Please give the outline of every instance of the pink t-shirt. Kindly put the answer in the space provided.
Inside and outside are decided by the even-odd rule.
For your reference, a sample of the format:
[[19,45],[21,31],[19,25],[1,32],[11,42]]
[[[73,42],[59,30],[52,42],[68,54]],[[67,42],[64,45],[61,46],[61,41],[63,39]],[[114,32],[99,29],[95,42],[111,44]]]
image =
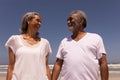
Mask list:
[[103,41],[101,37],[97,34],[91,33],[87,33],[83,38],[78,41],[74,41],[71,37],[67,38],[65,38],[62,40],[58,50],[58,52],[56,56],[57,58],[62,59],[64,60],[63,67],[61,73],[61,80],[98,80],[98,73],[99,69],[98,60],[99,59],[102,57],[102,53],[106,53],[104,47]]
[[5,45],[8,49],[9,46],[11,48],[15,55],[15,62],[12,78],[12,80],[47,80],[46,71],[46,55],[50,53],[51,53],[51,48],[49,43],[46,39],[42,38],[41,37],[41,41],[36,44],[32,45],[31,45],[25,41],[21,35],[12,35],[8,40]]

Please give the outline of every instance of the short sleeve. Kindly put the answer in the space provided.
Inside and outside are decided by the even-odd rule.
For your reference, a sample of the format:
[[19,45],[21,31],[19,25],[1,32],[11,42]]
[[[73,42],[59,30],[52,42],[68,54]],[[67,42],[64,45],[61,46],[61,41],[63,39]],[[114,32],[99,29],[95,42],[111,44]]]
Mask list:
[[62,50],[63,52],[63,42],[61,42],[59,46],[58,51],[56,57],[60,59],[63,59]]
[[101,58],[103,53],[106,54],[105,48],[104,45],[103,40],[101,36],[99,36],[99,37],[98,41],[99,39],[97,46],[97,58],[100,59]]
[[47,50],[46,55],[48,54],[51,54],[52,52],[52,50],[50,44],[48,40],[46,40],[46,52]]
[[10,47],[14,53],[15,51],[15,46],[14,42],[15,44],[14,40],[14,36],[13,36],[9,37],[9,38],[5,44],[5,47],[8,49]]

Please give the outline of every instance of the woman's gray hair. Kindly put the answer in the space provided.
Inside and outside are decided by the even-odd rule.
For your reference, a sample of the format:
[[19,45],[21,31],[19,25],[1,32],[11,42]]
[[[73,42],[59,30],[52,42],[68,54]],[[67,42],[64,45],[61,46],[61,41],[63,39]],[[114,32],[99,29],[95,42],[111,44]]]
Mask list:
[[[36,12],[27,12],[22,18],[21,26],[20,30],[21,34],[26,34],[28,29],[28,21],[32,20],[33,19],[35,15],[37,15],[41,18],[40,14]],[[39,32],[36,34],[39,35]]]
[[86,12],[84,12],[80,10],[76,10],[70,13],[73,14],[77,14],[77,16],[79,20],[83,19],[84,20],[83,25],[84,28],[86,28],[87,24],[87,17],[85,13]]

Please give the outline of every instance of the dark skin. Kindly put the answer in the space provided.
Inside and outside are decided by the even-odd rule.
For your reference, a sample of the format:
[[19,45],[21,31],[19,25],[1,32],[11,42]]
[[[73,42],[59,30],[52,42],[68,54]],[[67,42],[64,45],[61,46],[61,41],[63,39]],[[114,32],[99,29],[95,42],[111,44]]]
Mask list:
[[[76,27],[72,32],[73,34],[71,36],[72,39],[76,41],[78,41],[83,38],[86,34],[86,32],[84,30],[83,24],[84,20],[80,19],[82,20],[78,20],[77,15],[76,14],[72,14],[68,17],[67,24],[68,22],[68,27],[69,27],[74,23],[78,25],[80,25]],[[108,71],[108,67],[106,57],[107,56],[103,53],[102,57],[98,60],[99,62],[100,68],[101,80],[108,80],[108,73],[109,75]],[[64,60],[60,59],[57,58],[56,62],[55,62],[52,74],[52,80],[57,80],[59,76],[61,70]]]
[[82,19],[80,20],[77,19],[77,15],[75,14],[71,15],[70,15],[67,21],[68,27],[72,26],[73,23],[75,26],[76,26],[72,32],[73,34],[71,36],[73,40],[78,41],[83,37],[86,35],[86,31],[85,33],[83,26],[82,28],[83,20]]
[[102,58],[99,59],[100,71],[101,76],[101,80],[108,80],[108,76],[109,78],[108,74],[109,75],[107,62],[106,57],[105,53],[104,55],[103,53]]
[[63,60],[57,58],[57,59],[54,65],[52,73],[52,79],[50,80],[57,80],[59,76],[60,72],[62,68],[63,62]]

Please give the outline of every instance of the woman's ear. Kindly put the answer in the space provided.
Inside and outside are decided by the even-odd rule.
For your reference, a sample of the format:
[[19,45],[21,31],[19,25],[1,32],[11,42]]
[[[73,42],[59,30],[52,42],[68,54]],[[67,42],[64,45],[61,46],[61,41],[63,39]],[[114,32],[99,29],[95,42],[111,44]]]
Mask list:
[[29,21],[27,21],[27,22],[29,26]]

